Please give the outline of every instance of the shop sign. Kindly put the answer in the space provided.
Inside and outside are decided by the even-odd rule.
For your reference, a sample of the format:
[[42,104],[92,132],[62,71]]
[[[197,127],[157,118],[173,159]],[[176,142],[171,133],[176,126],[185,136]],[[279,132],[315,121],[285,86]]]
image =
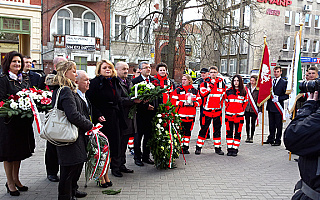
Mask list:
[[282,6],[287,7],[287,6],[292,4],[292,1],[290,0],[257,0],[257,2],[264,3],[275,4],[279,6]]
[[280,10],[277,10],[267,9],[266,14],[271,15],[279,16],[280,14]]
[[65,36],[66,42],[66,48],[68,49],[77,50],[94,51],[95,51],[95,38],[93,37],[89,37],[73,36],[67,35]]
[[301,57],[301,62],[304,63],[319,63],[320,58],[305,57]]

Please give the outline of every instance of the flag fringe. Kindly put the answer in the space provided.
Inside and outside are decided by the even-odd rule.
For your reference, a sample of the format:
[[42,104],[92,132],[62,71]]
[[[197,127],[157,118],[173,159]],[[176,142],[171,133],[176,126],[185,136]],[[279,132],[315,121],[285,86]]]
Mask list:
[[291,114],[292,112],[293,114],[293,110],[294,111],[296,107],[296,103],[299,98],[303,96],[302,92],[301,94],[300,92],[296,97],[293,105],[291,109],[287,111]]

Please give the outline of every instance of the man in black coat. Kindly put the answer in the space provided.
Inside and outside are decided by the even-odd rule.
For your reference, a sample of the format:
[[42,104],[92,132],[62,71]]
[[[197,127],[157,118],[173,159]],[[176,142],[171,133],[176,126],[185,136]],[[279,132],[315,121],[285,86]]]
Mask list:
[[34,72],[31,70],[30,70],[32,65],[32,61],[30,56],[24,56],[23,59],[25,64],[23,69],[23,73],[24,73],[28,74],[30,81],[30,87],[37,87],[38,89],[39,78],[40,80],[40,75],[38,73]]
[[[280,146],[281,144],[282,130],[283,125],[282,120],[282,115],[283,115],[285,114],[283,109],[284,107],[284,100],[288,99],[289,97],[290,96],[286,95],[287,81],[281,78],[282,70],[280,66],[276,66],[274,69],[274,74],[275,78],[272,80],[272,84],[273,98],[270,98],[267,103],[267,107],[269,119],[269,135],[267,141],[263,143],[266,144],[270,144],[273,146]],[[279,102],[282,108],[283,112],[282,114],[281,114],[279,110],[276,106],[277,102]]]
[[[117,92],[120,96],[120,100],[123,108],[123,112],[125,121],[128,128],[126,129],[121,129],[120,132],[120,155],[119,157],[113,158],[113,163],[117,166],[112,166],[111,171],[112,169],[112,174],[117,177],[121,177],[124,175],[121,173],[133,173],[134,171],[130,169],[129,169],[125,166],[126,162],[126,153],[127,145],[129,138],[133,136],[135,132],[134,122],[133,119],[128,118],[128,116],[130,109],[134,104],[134,102],[129,96],[132,85],[131,80],[126,77],[128,77],[128,73],[129,67],[127,63],[123,62],[117,62],[115,66],[115,68],[117,72],[117,78],[119,81],[119,86],[121,87],[117,87],[118,91]],[[136,100],[135,100],[138,104],[142,101]]]
[[[136,117],[138,133],[135,133],[134,140],[134,154],[135,164],[139,166],[144,166],[143,162],[150,164],[154,164],[153,160],[150,159],[150,149],[151,148],[147,147],[148,142],[152,135],[152,120],[156,113],[156,109],[158,105],[158,100],[151,102],[141,102],[137,107],[137,112]],[[150,64],[144,61],[139,64],[141,72],[140,76],[132,80],[133,85],[143,81],[155,83],[159,85],[159,81],[156,79],[150,76],[151,70]],[[141,153],[141,143],[142,137],[144,137],[143,144],[143,153]]]
[[304,200],[319,199],[320,197],[320,144],[320,127],[319,123],[320,119],[320,111],[318,97],[318,91],[314,92],[316,93],[310,95],[305,103],[302,108],[299,109],[295,118],[291,122],[286,129],[284,133],[284,142],[287,150],[288,150],[295,154],[299,155],[298,163],[301,179],[296,185],[295,189],[297,190],[292,198],[293,200],[304,199]]

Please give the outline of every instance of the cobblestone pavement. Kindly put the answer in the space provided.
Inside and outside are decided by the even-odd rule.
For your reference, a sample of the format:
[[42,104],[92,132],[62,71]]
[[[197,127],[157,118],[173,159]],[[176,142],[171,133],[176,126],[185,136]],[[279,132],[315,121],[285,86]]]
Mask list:
[[[228,199],[232,200],[237,199],[290,199],[293,194],[293,189],[295,184],[299,179],[299,173],[296,161],[289,161],[288,153],[283,145],[277,147],[273,147],[269,145],[261,145],[261,128],[257,129],[253,144],[249,144],[244,142],[246,136],[243,134],[238,157],[220,156],[214,153],[213,144],[213,140],[206,140],[201,155],[194,155],[196,139],[199,129],[199,122],[197,121],[193,130],[190,150],[191,154],[186,156],[187,164],[185,165],[182,156],[176,162],[177,168],[166,170],[157,170],[153,165],[147,165],[143,167],[136,166],[133,162],[133,156],[127,153],[127,167],[134,170],[134,174],[124,174],[124,177],[118,178],[110,175],[113,185],[110,189],[118,190],[122,189],[121,193],[114,196],[102,194],[102,188],[97,187],[93,181],[89,182],[88,187],[84,189],[84,172],[79,181],[80,190],[86,191],[88,195],[86,199],[192,199],[215,199],[219,200]],[[22,192],[19,197],[11,197],[6,192],[4,185],[6,180],[2,165],[0,168],[0,199],[57,199],[57,189],[58,183],[52,183],[46,179],[45,165],[44,164],[45,142],[37,137],[37,144],[36,153],[30,158],[22,162],[20,177],[23,184],[29,186],[29,192]],[[226,151],[225,136],[225,130],[224,127],[222,131],[223,139],[223,150]],[[265,128],[265,139],[268,132],[268,128],[266,123]]]

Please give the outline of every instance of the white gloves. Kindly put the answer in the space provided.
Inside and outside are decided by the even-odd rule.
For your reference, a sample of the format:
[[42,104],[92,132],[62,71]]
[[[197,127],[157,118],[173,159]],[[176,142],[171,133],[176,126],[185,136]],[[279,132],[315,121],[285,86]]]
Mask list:
[[274,102],[278,102],[278,96],[276,95],[273,96],[275,97],[271,100]]

